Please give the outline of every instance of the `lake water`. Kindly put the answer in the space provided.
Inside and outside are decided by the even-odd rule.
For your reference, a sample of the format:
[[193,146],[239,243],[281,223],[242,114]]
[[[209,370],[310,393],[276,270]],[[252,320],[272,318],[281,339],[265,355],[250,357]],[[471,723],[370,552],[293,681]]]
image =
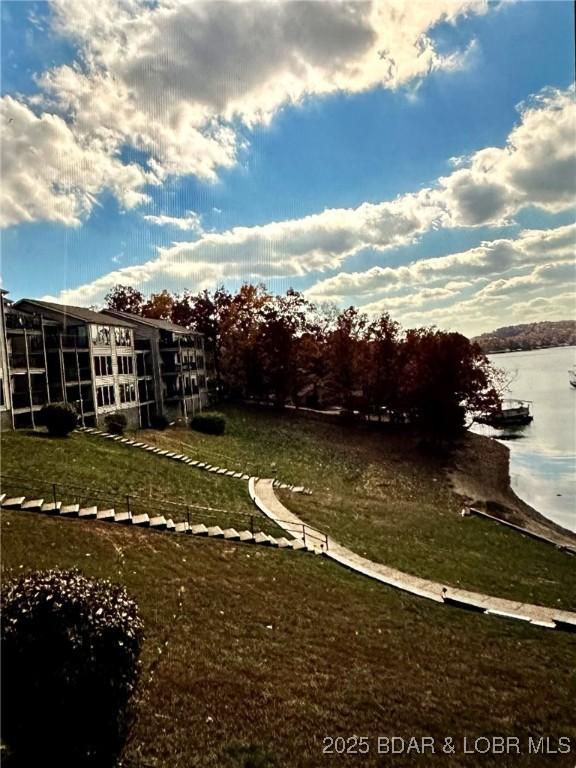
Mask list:
[[514,374],[508,397],[532,401],[534,421],[529,425],[502,431],[478,425],[473,430],[503,440],[510,450],[510,472],[512,486],[517,495],[541,513],[564,527],[576,531],[576,389],[569,384],[568,369],[576,364],[576,347],[564,347],[522,352],[506,353],[488,356],[493,364]]

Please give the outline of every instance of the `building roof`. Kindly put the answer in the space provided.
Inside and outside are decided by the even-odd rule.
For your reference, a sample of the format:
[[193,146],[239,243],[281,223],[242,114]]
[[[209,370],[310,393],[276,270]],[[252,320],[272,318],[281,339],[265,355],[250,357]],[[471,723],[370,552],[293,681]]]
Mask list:
[[113,325],[125,327],[134,327],[134,323],[115,316],[113,323],[111,316],[103,313],[94,311],[86,308],[43,301],[25,298],[20,300],[13,305],[17,308],[21,303],[28,304],[43,309],[49,310],[82,322],[106,325]]
[[102,312],[116,317],[130,319],[131,322],[138,323],[174,333],[185,334],[198,333],[183,326],[175,324],[167,320],[157,319],[139,316],[117,310],[112,310],[106,309]]

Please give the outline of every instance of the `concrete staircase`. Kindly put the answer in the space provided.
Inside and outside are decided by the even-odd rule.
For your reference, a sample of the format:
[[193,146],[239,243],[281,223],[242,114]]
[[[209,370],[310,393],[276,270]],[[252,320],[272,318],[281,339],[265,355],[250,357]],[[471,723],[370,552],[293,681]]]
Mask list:
[[[174,452],[120,435],[111,434],[93,427],[76,427],[75,432],[81,433],[106,439],[131,447],[149,452],[161,457],[184,463],[188,466],[232,479],[238,479],[246,482],[250,479],[250,475],[244,472],[215,465],[192,458],[184,454]],[[302,494],[311,495],[312,491],[300,485],[294,485],[274,480],[274,486],[280,489]]]
[[66,518],[76,518],[82,520],[112,523],[178,535],[187,535],[240,543],[250,544],[294,550],[315,551],[306,547],[298,539],[276,538],[261,531],[253,532],[246,530],[238,531],[233,528],[222,528],[216,525],[208,527],[202,523],[191,525],[186,522],[176,522],[161,515],[150,517],[147,513],[136,514],[126,511],[117,512],[113,509],[101,509],[93,505],[81,508],[79,504],[64,505],[61,501],[46,502],[41,498],[27,498],[23,496],[8,497],[4,492],[0,497],[0,505],[2,509],[19,511],[25,513],[37,513]]

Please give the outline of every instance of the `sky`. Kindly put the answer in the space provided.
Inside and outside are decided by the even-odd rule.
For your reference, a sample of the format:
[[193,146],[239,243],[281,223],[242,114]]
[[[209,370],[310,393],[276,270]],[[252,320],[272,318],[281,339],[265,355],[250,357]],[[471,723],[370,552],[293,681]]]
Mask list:
[[244,282],[264,282],[274,293],[296,288],[315,301],[357,306],[371,315],[386,311],[405,326],[435,326],[472,335],[515,323],[575,318],[576,105],[574,99],[574,23],[572,3],[561,0],[488,2],[472,0],[342,2],[147,0],[54,0],[48,3],[1,0],[2,177],[0,214],[3,286],[14,300],[24,296],[97,307],[115,284],[131,285],[144,292],[237,288]]

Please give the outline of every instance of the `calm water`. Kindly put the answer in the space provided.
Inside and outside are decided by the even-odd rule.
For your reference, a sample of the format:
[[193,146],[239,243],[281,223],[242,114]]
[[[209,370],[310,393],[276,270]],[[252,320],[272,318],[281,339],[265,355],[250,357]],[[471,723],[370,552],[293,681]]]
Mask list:
[[524,500],[540,512],[566,528],[576,531],[576,389],[569,384],[568,371],[576,362],[576,346],[523,352],[508,353],[488,356],[493,364],[514,374],[508,397],[532,400],[534,421],[528,426],[502,431],[478,425],[474,430],[503,440],[510,450],[510,471],[513,490]]

